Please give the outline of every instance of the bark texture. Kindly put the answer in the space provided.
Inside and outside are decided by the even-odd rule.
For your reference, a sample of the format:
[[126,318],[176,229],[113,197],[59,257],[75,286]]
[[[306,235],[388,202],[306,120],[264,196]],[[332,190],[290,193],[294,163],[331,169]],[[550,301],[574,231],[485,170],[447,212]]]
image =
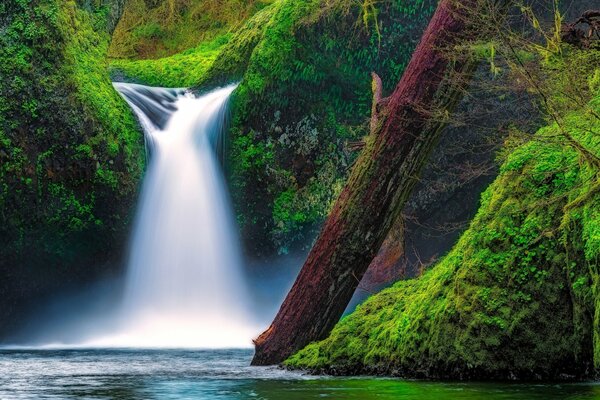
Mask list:
[[365,273],[358,288],[370,294],[374,293],[377,289],[404,276],[406,264],[402,262],[405,257],[405,222],[401,215],[396,221],[387,236],[377,254],[370,264]]
[[252,365],[277,364],[312,341],[324,339],[338,321],[361,279],[400,213],[417,179],[418,174],[445,124],[440,116],[455,106],[462,92],[456,80],[447,78],[455,73],[469,76],[476,62],[466,58],[451,59],[449,49],[461,43],[465,36],[469,11],[475,5],[477,0],[458,2],[454,0],[442,0],[420,42],[404,74],[393,93],[388,99],[380,99],[380,83],[374,75],[374,99],[372,131],[344,189],[336,203],[298,277],[270,327],[255,340],[256,350]]

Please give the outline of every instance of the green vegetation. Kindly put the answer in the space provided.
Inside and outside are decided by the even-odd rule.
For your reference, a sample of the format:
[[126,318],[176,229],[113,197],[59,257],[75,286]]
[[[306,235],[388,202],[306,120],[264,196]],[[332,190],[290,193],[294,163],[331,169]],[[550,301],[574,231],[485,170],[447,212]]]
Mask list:
[[[247,237],[261,244],[272,243],[281,253],[296,245],[306,245],[306,240],[327,214],[332,202],[340,191],[354,155],[345,150],[345,142],[364,136],[371,106],[369,73],[373,70],[380,72],[389,86],[395,83],[409,58],[421,28],[433,7],[418,1],[406,8],[395,2],[382,4],[381,38],[372,28],[366,29],[361,23],[362,6],[340,1],[327,2],[315,1],[303,2],[281,1],[273,6],[271,19],[264,27],[264,33],[252,52],[233,104],[234,118],[232,129],[233,140],[231,174],[239,219]],[[251,198],[256,203],[245,206],[242,200]],[[216,67],[210,73],[217,76],[222,70]],[[418,18],[411,18],[417,10],[421,11]]]
[[193,48],[172,56],[155,60],[114,60],[111,64],[111,72],[126,80],[132,79],[139,83],[152,86],[177,87],[190,87],[195,85],[207,72],[214,62],[223,46],[227,43],[231,36],[230,34],[224,34],[208,42],[204,42]]
[[[83,8],[74,1],[38,0],[20,0],[0,4],[0,77],[0,208],[2,212],[0,266],[3,276],[28,276],[36,278],[29,288],[16,287],[7,278],[0,287],[3,295],[11,302],[39,286],[42,292],[53,285],[76,281],[79,277],[90,273],[120,249],[116,242],[124,232],[143,166],[143,141],[135,120],[127,105],[114,90],[107,74],[105,57],[110,39],[110,26],[114,24],[110,10],[117,2],[104,1],[100,6]],[[13,308],[2,306],[0,322]]]
[[[345,145],[366,136],[371,105],[370,71],[378,72],[390,93],[401,74],[436,3],[432,0],[391,1],[299,0],[130,0],[110,45],[118,0],[86,1],[64,0],[16,0],[0,3],[0,216],[0,274],[0,326],[17,318],[26,301],[107,272],[107,263],[119,256],[144,164],[143,138],[129,108],[112,87],[109,76],[156,86],[187,87],[200,91],[225,83],[240,82],[232,100],[232,118],[228,168],[238,221],[253,255],[286,252],[306,244],[328,213],[356,156]],[[536,378],[588,377],[600,370],[600,96],[600,51],[561,48],[557,42],[541,52],[516,50],[523,63],[536,63],[545,79],[542,88],[545,101],[546,125],[531,138],[514,129],[499,157],[501,174],[482,196],[479,212],[451,252],[421,278],[399,282],[366,301],[338,324],[330,336],[290,357],[285,366],[334,373],[380,373],[419,377]],[[489,42],[475,49],[490,63],[491,75],[500,75],[506,66],[496,63],[496,42]]]
[[209,42],[220,36],[233,32],[242,24],[255,13],[273,2],[275,0],[156,0],[128,0],[124,13],[115,32],[109,53],[110,57],[120,59],[153,59],[166,57],[195,48],[200,42]]
[[[558,118],[523,144],[522,136],[509,140],[504,151],[506,155],[499,178],[483,193],[479,212],[452,251],[421,278],[400,282],[372,297],[339,323],[327,339],[310,345],[286,361],[288,367],[335,373],[380,373],[419,377],[486,378],[545,378],[590,377],[600,366],[600,299],[598,266],[600,262],[600,186],[598,158],[600,154],[600,92],[597,80],[600,62],[600,51],[577,51],[564,49],[562,54],[545,61],[552,104],[565,104]],[[577,92],[586,102],[573,102],[569,92]]]

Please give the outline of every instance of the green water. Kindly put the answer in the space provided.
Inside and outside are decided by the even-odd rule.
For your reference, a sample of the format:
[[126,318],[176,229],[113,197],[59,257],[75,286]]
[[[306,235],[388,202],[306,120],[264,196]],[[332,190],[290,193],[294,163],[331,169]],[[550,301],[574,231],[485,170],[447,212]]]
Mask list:
[[248,367],[252,352],[245,350],[213,350],[209,351],[157,350],[4,350],[0,352],[0,399],[237,399],[271,399],[278,400],[323,399],[420,399],[424,400],[469,399],[499,400],[504,399],[600,399],[600,384],[593,383],[571,384],[527,384],[431,382],[388,379],[315,377],[274,368]]

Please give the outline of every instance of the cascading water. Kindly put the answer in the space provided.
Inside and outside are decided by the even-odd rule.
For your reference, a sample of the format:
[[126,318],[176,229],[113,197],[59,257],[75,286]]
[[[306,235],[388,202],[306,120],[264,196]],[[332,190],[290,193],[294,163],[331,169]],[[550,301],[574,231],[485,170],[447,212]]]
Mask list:
[[94,337],[83,345],[109,347],[192,347],[201,348],[248,347],[256,331],[249,327],[247,309],[249,298],[245,284],[238,241],[231,215],[228,199],[217,154],[226,115],[227,101],[235,86],[228,86],[197,98],[182,90],[144,87],[139,85],[116,83],[115,87],[133,108],[143,125],[150,157],[141,195],[135,229],[132,241],[123,302],[117,331]]

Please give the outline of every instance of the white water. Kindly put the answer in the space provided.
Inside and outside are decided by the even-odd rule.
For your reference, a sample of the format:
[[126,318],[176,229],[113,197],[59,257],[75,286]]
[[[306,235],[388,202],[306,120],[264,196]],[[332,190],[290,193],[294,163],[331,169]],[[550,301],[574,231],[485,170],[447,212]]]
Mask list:
[[[122,321],[117,332],[91,339],[85,345],[117,347],[194,347],[207,348],[230,347],[248,347],[255,332],[247,322],[247,307],[249,300],[244,282],[239,245],[215,148],[222,133],[228,99],[235,87],[230,86],[196,98],[189,94],[158,88],[149,88],[125,84],[115,84],[138,115],[144,127],[151,155],[141,196],[129,263],[121,315]],[[166,121],[163,130],[152,124],[158,122]],[[157,107],[157,98],[164,107]]]
[[219,160],[227,113],[227,102],[236,85],[216,90],[198,98],[182,89],[154,88],[131,84],[117,83],[115,87],[131,106],[143,126],[148,154],[148,165],[139,201],[122,296],[114,283],[106,282],[82,289],[80,293],[72,293],[47,304],[40,304],[39,309],[15,337],[0,348],[44,348],[48,349],[83,348],[141,348],[198,349],[249,348],[265,322],[257,321],[246,282],[238,237]]
[[257,330],[247,322],[249,298],[245,284],[237,235],[235,231],[225,185],[216,151],[225,122],[227,101],[235,86],[226,87],[197,98],[180,90],[153,88],[127,84],[114,84],[137,114],[145,130],[146,142],[151,154],[143,186],[128,266],[124,297],[115,331],[97,334],[80,345],[97,347],[208,348],[249,347]]

